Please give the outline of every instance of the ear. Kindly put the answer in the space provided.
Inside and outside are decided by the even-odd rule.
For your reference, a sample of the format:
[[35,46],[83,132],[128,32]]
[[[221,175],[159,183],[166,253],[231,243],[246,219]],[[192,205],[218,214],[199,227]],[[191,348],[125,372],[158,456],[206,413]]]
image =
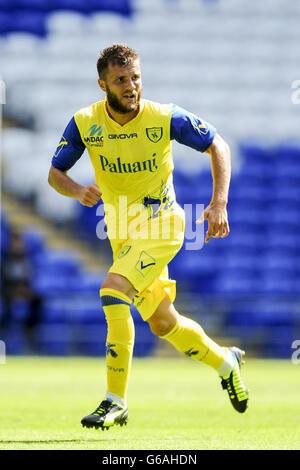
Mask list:
[[106,90],[105,81],[99,78],[98,81],[99,87],[100,87],[102,91],[106,92]]

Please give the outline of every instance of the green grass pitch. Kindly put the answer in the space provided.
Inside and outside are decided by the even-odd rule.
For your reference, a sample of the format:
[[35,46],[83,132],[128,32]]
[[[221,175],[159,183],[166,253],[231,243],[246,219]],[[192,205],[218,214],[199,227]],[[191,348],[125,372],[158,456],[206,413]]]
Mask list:
[[95,409],[102,397],[105,389],[105,363],[103,358],[76,358],[8,357],[5,364],[0,365],[0,398],[1,414],[0,449],[21,450],[25,449],[40,450],[66,449],[83,450],[127,450],[134,449],[141,450],[262,449],[300,449],[300,400],[299,396],[300,382],[300,365],[295,365],[290,361],[247,359],[242,374],[251,394],[249,408],[245,414],[238,414],[232,407],[225,391],[221,389],[220,380],[213,370],[190,359],[134,358],[130,380],[128,401],[129,411],[129,424],[125,427],[115,427],[107,431],[82,429],[80,422],[82,417]]

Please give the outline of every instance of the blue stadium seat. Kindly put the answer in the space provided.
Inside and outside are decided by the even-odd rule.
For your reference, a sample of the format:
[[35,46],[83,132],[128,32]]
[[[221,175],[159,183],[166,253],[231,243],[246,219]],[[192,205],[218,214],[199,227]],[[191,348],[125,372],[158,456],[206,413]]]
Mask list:
[[238,270],[243,269],[247,271],[250,270],[251,272],[255,271],[259,272],[262,268],[261,255],[259,254],[252,254],[252,255],[247,252],[235,251],[235,250],[230,252],[226,255],[225,253],[222,259],[222,271],[223,269],[225,274],[227,270],[238,269]]
[[[279,211],[279,210],[284,211],[293,209],[298,210],[300,206],[300,189],[298,185],[292,185],[288,182],[283,181],[280,185],[275,187],[275,183],[272,193],[273,193],[273,205],[271,209]],[[271,189],[272,191],[272,186]]]
[[73,285],[70,281],[70,276],[60,274],[55,271],[54,274],[50,274],[41,270],[40,272],[36,272],[32,279],[31,284],[32,288],[36,294],[47,297],[50,296],[55,296],[59,294],[71,292],[69,291],[73,289]]
[[281,185],[299,188],[300,182],[300,165],[290,164],[285,165],[284,162],[277,166],[275,173],[273,177],[273,184],[276,188],[281,186]]
[[71,251],[56,250],[48,249],[47,251],[42,253],[38,253],[34,259],[35,269],[40,270],[46,271],[49,269],[55,269],[62,274],[74,275],[78,274],[81,267],[81,262],[79,258]]
[[46,36],[46,14],[42,12],[36,11],[17,11],[13,14],[12,23],[12,30],[18,32],[26,32],[42,37]]
[[106,11],[115,13],[127,17],[131,16],[133,13],[133,8],[131,0],[89,0],[89,6],[91,10],[96,11]]
[[36,329],[36,334],[35,339],[37,347],[42,354],[56,355],[60,355],[64,356],[70,354],[72,350],[72,339],[71,330],[67,320],[66,311],[63,298],[59,299],[52,299],[52,301],[46,301],[43,307],[42,316],[41,320]]
[[9,11],[10,11],[14,10],[18,8],[20,4],[20,0],[9,0],[11,1],[5,0],[0,0],[0,12]]
[[250,256],[255,256],[261,253],[265,246],[265,237],[264,233],[254,229],[251,225],[244,224],[243,221],[239,222],[239,223],[235,221],[230,224],[230,233],[228,237],[221,240],[222,246],[226,249],[230,251],[228,252],[237,256],[243,256],[247,254]]
[[289,140],[285,142],[282,142],[279,146],[278,150],[279,158],[284,162],[288,162],[300,164],[300,141],[298,140]]
[[260,292],[266,294],[281,295],[279,294],[296,295],[300,294],[299,286],[295,277],[294,273],[290,270],[281,268],[282,269],[272,269],[263,271],[261,276],[261,280],[258,287]]
[[14,3],[16,3],[19,10],[21,10],[26,11],[26,10],[42,12],[48,12],[56,9],[59,5],[59,0],[51,0],[51,2],[48,0],[18,0]]
[[15,324],[18,323],[24,323],[24,322],[28,316],[29,312],[29,306],[28,301],[27,301],[23,299],[14,299],[12,302],[11,308],[12,316],[12,320]]
[[13,31],[14,30],[14,26],[13,19],[12,15],[7,12],[2,12],[0,9],[0,35],[4,35]]
[[186,285],[188,289],[194,292],[212,292],[213,290],[214,283],[217,273],[216,266],[218,261],[216,257],[209,256],[200,251],[185,251],[182,255],[177,255],[173,262],[170,265],[170,276],[175,278],[180,282]]
[[0,240],[1,246],[1,254],[3,255],[7,250],[9,246],[10,238],[10,227],[8,223],[6,218],[6,214],[2,211],[0,215],[1,219],[1,236]]
[[268,358],[272,358],[291,359],[291,345],[295,338],[297,333],[293,326],[275,327],[277,326],[268,328],[265,332],[264,339],[261,351],[262,356]]
[[245,141],[241,143],[239,148],[241,156],[242,156],[247,164],[252,164],[253,162],[258,163],[263,163],[263,164],[267,163],[272,164],[276,161],[277,154],[276,149],[269,146],[266,142],[252,139],[254,140]]
[[265,239],[266,244],[265,245],[266,248],[289,251],[292,253],[296,253],[299,247],[298,236],[297,238],[297,233],[294,233],[286,231],[277,232],[271,228]]
[[219,276],[215,283],[215,292],[219,294],[235,296],[246,295],[252,296],[255,291],[255,283],[256,277],[255,272],[252,273],[248,271],[247,273],[242,269],[234,269],[229,271],[225,270],[225,272]]
[[57,2],[56,9],[62,10],[75,11],[85,14],[83,13],[88,13],[93,9],[90,4],[89,0],[86,1],[82,0],[60,0]]
[[259,161],[243,161],[241,165],[240,171],[238,175],[234,175],[238,182],[239,175],[248,177],[249,178],[256,178],[258,181],[267,183],[271,180],[275,172],[275,168],[269,160],[261,160],[263,161],[257,160]]
[[45,237],[42,233],[31,228],[28,228],[22,232],[22,239],[24,243],[27,255],[30,257],[34,257],[45,250]]
[[295,273],[296,273],[298,265],[299,266],[297,257],[289,251],[285,252],[287,253],[278,252],[277,249],[266,249],[262,255],[260,256],[261,266],[267,270],[272,269],[285,269],[290,270]]
[[[230,210],[230,203],[228,208],[229,214],[229,224],[233,224],[240,227],[240,229],[244,229],[245,233],[249,232],[252,233],[254,232],[261,233],[265,225],[265,211],[262,207],[258,208],[252,206],[252,204],[244,204],[240,203],[233,206],[233,210]],[[234,232],[231,234],[234,235]]]
[[8,330],[2,339],[4,340],[6,348],[6,355],[15,355],[24,354],[24,351],[26,351],[26,341],[24,335],[23,326],[18,323],[10,326]]
[[143,323],[137,322],[139,323],[135,323],[135,341],[133,354],[137,357],[152,355],[159,339],[152,333],[149,326],[147,322],[141,322]]
[[72,337],[70,327],[65,323],[55,323],[51,324],[41,324],[37,327],[36,336],[36,344],[39,349],[40,353],[47,355],[62,356],[69,355],[72,351]]
[[90,272],[83,271],[77,276],[73,277],[72,285],[74,290],[78,292],[93,292],[98,294],[101,286],[106,276],[106,272]]
[[289,348],[289,358],[290,356],[290,346],[292,342],[292,338],[295,337],[295,330],[293,322],[293,316],[290,304],[286,306],[281,302],[274,304],[270,301],[265,301],[261,304],[257,302],[238,303],[236,307],[231,309],[227,314],[224,326],[231,335],[236,335],[246,344],[252,345],[256,343],[261,355],[268,357],[288,357],[287,351]]

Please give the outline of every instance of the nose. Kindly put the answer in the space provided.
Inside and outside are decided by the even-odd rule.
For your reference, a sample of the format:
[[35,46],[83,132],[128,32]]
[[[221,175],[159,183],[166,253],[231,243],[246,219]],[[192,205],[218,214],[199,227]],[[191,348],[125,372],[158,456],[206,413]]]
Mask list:
[[137,85],[135,80],[134,80],[130,78],[129,78],[126,83],[126,87],[130,90],[131,90],[135,89]]

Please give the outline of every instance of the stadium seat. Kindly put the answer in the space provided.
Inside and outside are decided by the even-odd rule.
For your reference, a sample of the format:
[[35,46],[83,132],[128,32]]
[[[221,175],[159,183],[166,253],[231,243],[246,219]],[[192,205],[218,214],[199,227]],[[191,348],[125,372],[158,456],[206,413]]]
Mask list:
[[27,227],[22,233],[22,238],[25,245],[26,252],[29,257],[33,258],[39,253],[43,252],[45,249],[45,241],[46,243],[45,237],[40,231]]
[[254,162],[260,164],[260,163],[267,164],[271,164],[276,157],[276,153],[273,148],[271,148],[263,141],[246,141],[246,140],[240,144],[240,150],[242,157],[246,160],[247,164],[251,164]]
[[71,354],[72,350],[71,331],[68,325],[64,323],[54,323],[52,324],[42,324],[38,326],[36,333],[36,344],[40,354],[55,356],[65,356]]
[[18,355],[23,354],[26,350],[26,341],[24,336],[23,325],[19,323],[10,326],[8,330],[3,337],[4,342],[5,340],[6,354],[9,355]]
[[11,11],[17,9],[19,5],[19,1],[21,0],[12,0],[9,2],[6,0],[0,0],[0,11],[2,12],[7,11]]
[[75,277],[74,278],[74,290],[78,292],[89,292],[94,293],[99,292],[99,290],[106,276],[106,272],[86,272],[81,270],[80,275]]
[[46,252],[39,254],[35,257],[35,267],[38,269],[48,270],[46,269],[53,267],[59,270],[63,273],[73,275],[79,273],[81,266],[81,262],[78,256],[72,251],[48,249]]
[[18,11],[14,13],[12,20],[13,27],[13,31],[28,32],[37,36],[45,37],[46,33],[46,17],[45,13],[33,10],[34,11]]
[[78,12],[72,11],[53,11],[47,18],[47,30],[50,35],[54,38],[58,36],[67,39],[68,36],[75,37],[78,35],[82,35],[86,26],[87,18]]
[[288,269],[276,269],[264,270],[262,273],[261,281],[258,285],[259,292],[266,294],[280,295],[281,294],[296,295],[300,295],[299,283],[295,278],[294,274]]
[[235,268],[230,270],[225,270],[225,272],[218,277],[215,283],[214,287],[214,291],[218,294],[228,295],[233,296],[238,296],[245,295],[252,296],[255,291],[255,286],[256,274],[255,270],[246,272],[245,270],[240,268],[238,269]]
[[58,6],[58,0],[54,0],[50,3],[46,0],[17,0],[17,5],[19,10],[26,11],[26,10],[33,11],[31,10],[44,12],[50,11]]
[[7,220],[7,215],[2,209],[0,215],[1,221],[0,219],[1,233],[0,243],[1,245],[1,255],[3,256],[6,252],[9,246],[11,229],[9,224]]
[[14,30],[13,23],[12,15],[7,12],[4,12],[0,10],[0,35],[4,35]]

